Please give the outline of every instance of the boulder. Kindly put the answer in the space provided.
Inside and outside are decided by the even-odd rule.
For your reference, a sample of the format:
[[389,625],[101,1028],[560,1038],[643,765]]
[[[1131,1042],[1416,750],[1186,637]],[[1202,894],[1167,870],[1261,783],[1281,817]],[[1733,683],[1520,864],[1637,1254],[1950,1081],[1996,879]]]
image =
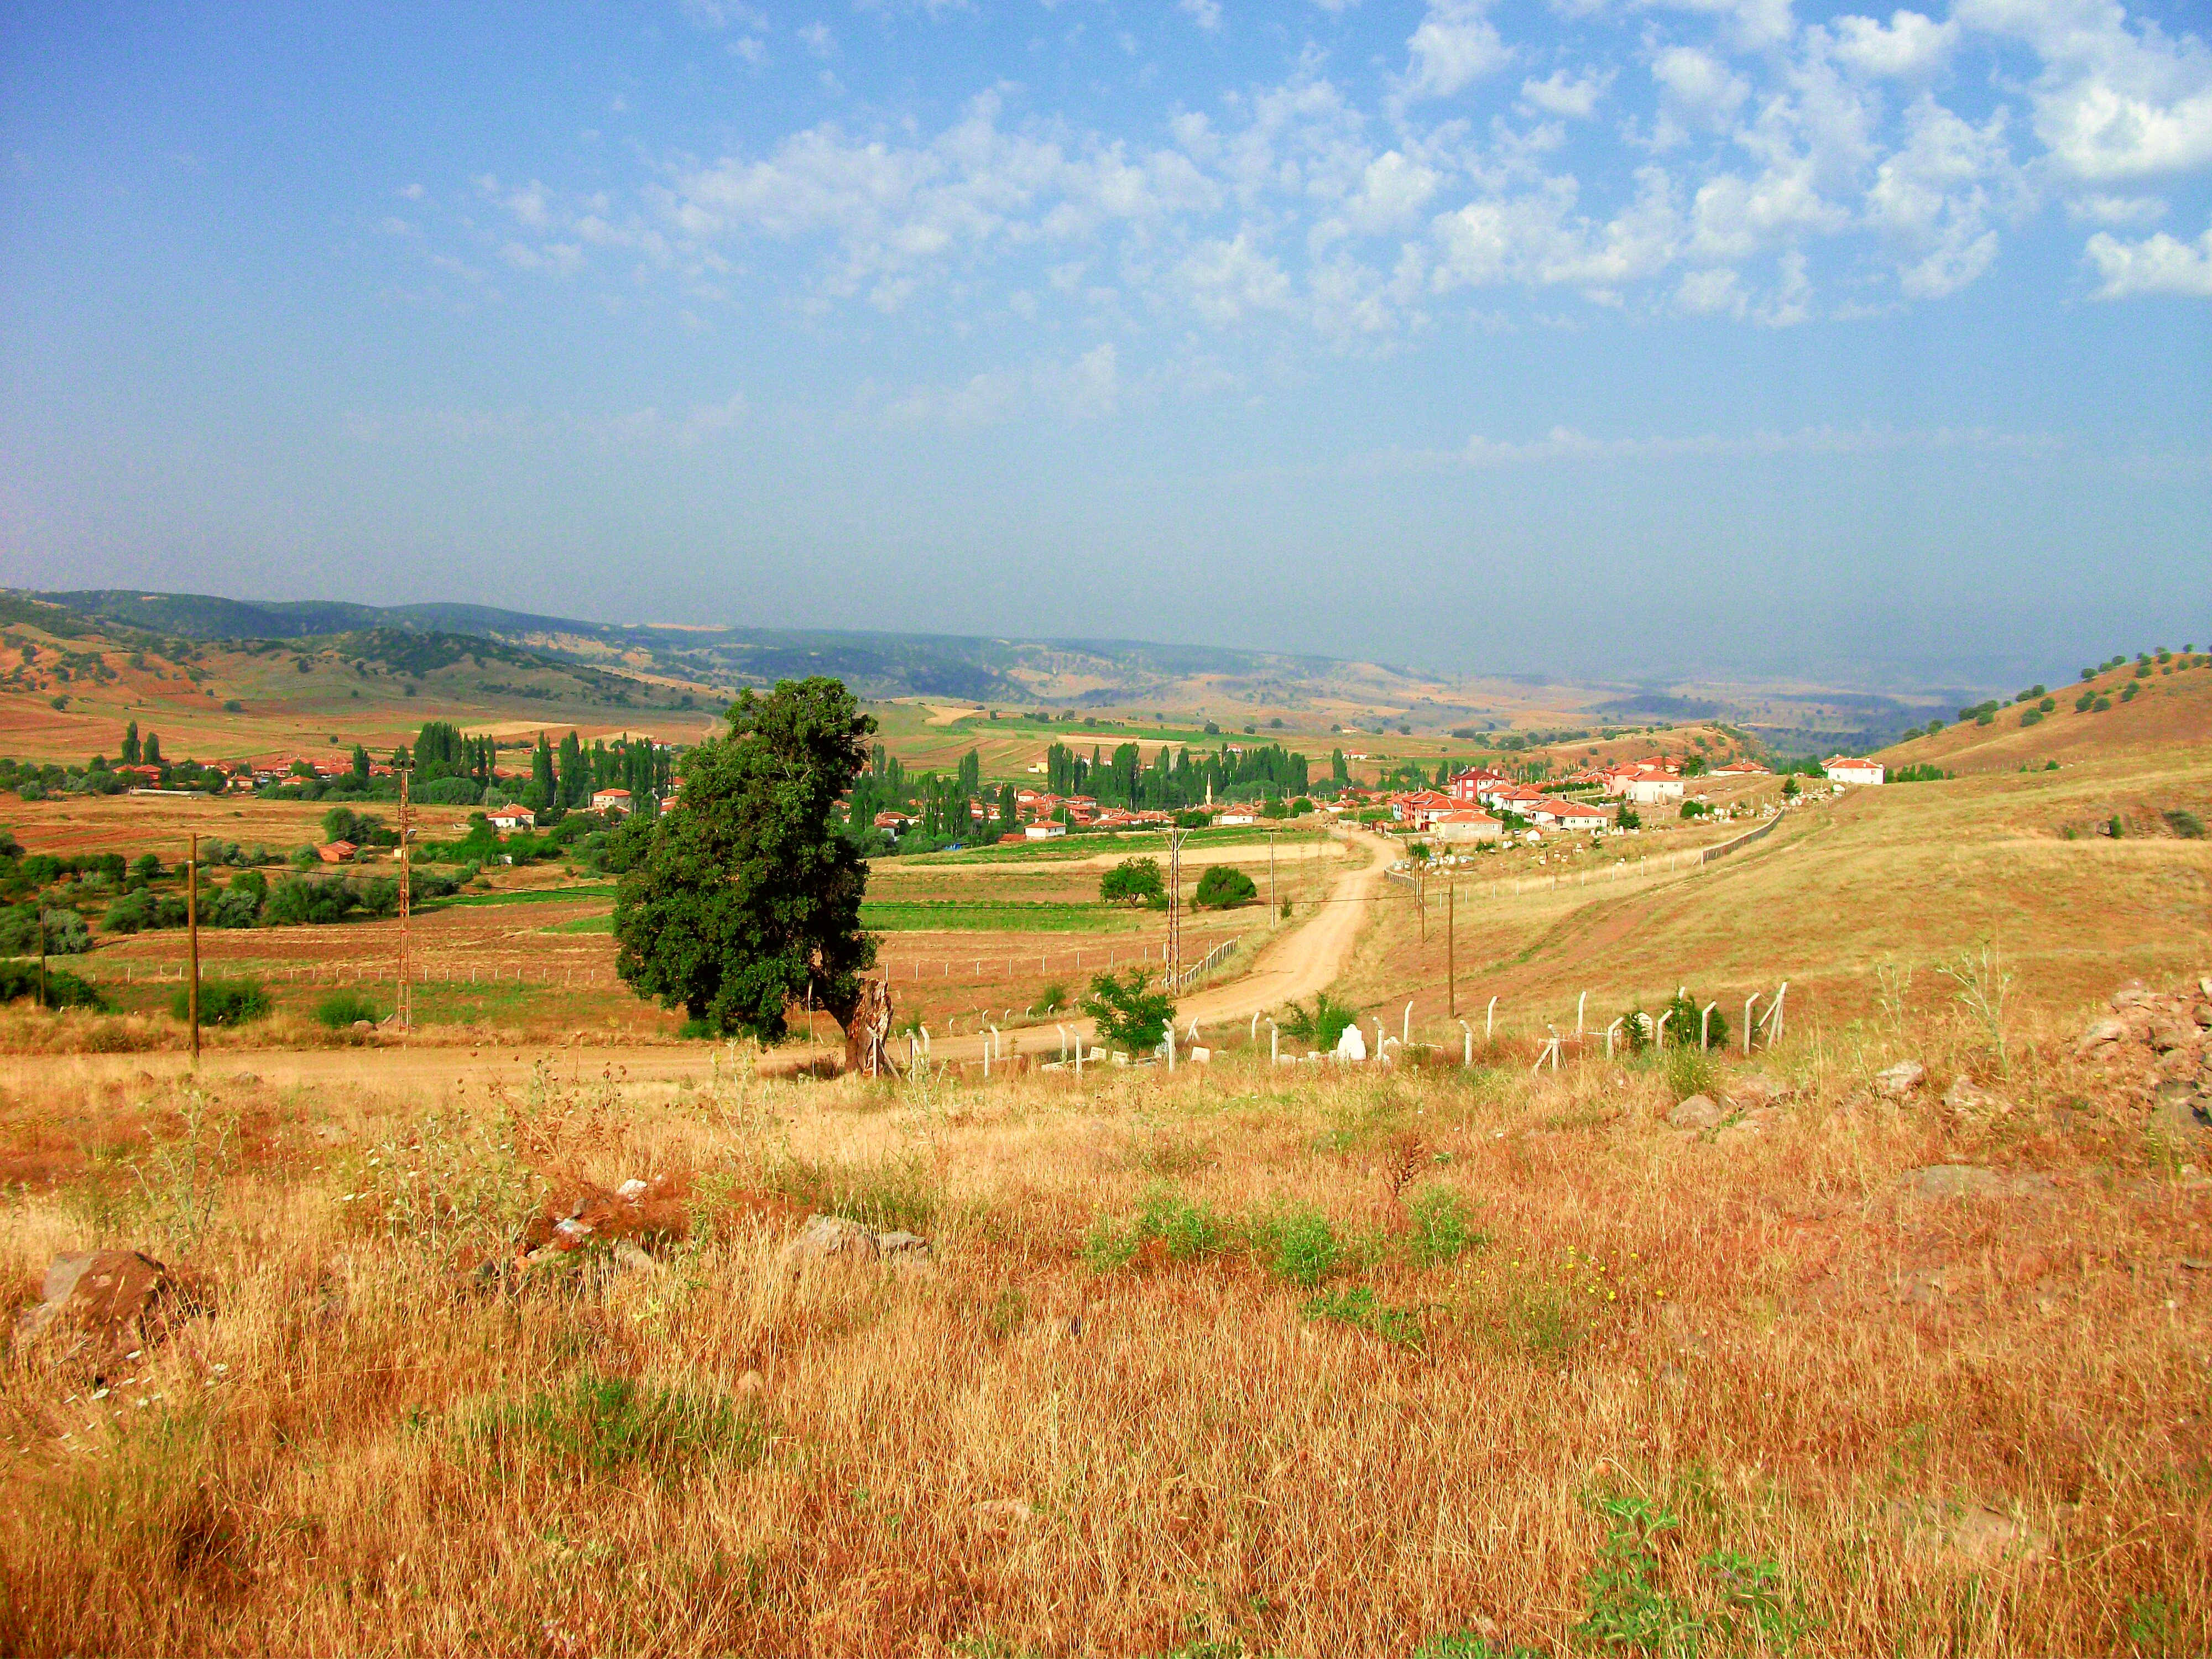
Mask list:
[[1715,1127],[1721,1121],[1722,1114],[1715,1102],[1705,1095],[1695,1095],[1686,1099],[1674,1107],[1668,1115],[1668,1121],[1674,1127],[1699,1133]]
[[2153,1128],[2170,1139],[2194,1147],[2212,1133],[2212,1114],[2204,1100],[2187,1095],[2165,1096],[2164,1091],[2150,1117]]
[[933,1263],[933,1251],[927,1240],[902,1231],[877,1231],[845,1217],[818,1214],[809,1217],[798,1236],[785,1247],[781,1260],[786,1269],[796,1273],[810,1261],[843,1263],[887,1263],[907,1267],[924,1267]]
[[2157,995],[2140,980],[2131,980],[2113,992],[2108,1000],[2109,1006],[2117,1012],[2130,1009],[2153,1000]]
[[193,1310],[202,1299],[189,1276],[173,1273],[159,1261],[137,1250],[97,1250],[58,1255],[50,1266],[42,1285],[42,1298],[19,1318],[15,1334],[18,1346],[27,1346],[49,1334],[70,1342],[70,1353],[97,1360],[121,1358],[165,1336],[173,1318]]
[[2161,1054],[2185,1048],[2196,1042],[2197,1031],[2193,1021],[2177,1018],[2159,1017],[2153,1019],[2148,1026],[2148,1037],[2153,1049]]
[[1730,1103],[1739,1108],[1748,1109],[1767,1107],[1789,1097],[1792,1091],[1788,1085],[1764,1073],[1754,1073],[1732,1079],[1728,1084],[1727,1095]]
[[2087,1055],[2109,1045],[2124,1042],[2129,1035],[2125,1022],[2117,1018],[2106,1016],[2093,1021],[2086,1027],[2076,1045],[2076,1055]]
[[1917,1060],[1905,1060],[1876,1073],[1875,1080],[1883,1094],[1894,1097],[1907,1095],[1918,1089],[1925,1079],[1925,1067]]

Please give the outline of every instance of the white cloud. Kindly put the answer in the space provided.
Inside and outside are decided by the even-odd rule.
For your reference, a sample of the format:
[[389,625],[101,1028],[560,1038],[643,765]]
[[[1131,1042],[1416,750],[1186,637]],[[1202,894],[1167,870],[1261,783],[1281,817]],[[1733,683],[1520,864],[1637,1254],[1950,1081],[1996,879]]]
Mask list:
[[1983,275],[1996,257],[1999,240],[1987,222],[2018,198],[2021,188],[2004,139],[2004,113],[2000,110],[1979,128],[1967,123],[1924,94],[1907,111],[1908,139],[1905,145],[1881,164],[1867,198],[1869,220],[1909,254],[1900,273],[1900,289],[1911,299],[1946,297]]
[[2105,301],[2141,295],[2166,295],[2212,299],[2212,227],[2192,244],[2162,232],[2137,242],[2126,242],[2102,231],[2090,239],[2084,252],[2104,281],[2094,297]]
[[1346,216],[1352,228],[1364,234],[1376,234],[1408,224],[1436,192],[1442,180],[1435,170],[1391,149],[1368,164],[1363,173],[1358,190],[1346,204]]
[[680,9],[686,20],[702,28],[720,30],[734,25],[764,32],[770,27],[766,15],[742,0],[680,0]]
[[825,23],[817,21],[797,30],[798,37],[809,52],[825,61],[836,56],[839,49],[834,34]]
[[1790,40],[1796,29],[1790,0],[1643,0],[1647,5],[1717,17],[1734,44],[1752,51],[1779,46]]
[[1542,112],[1564,118],[1587,119],[1594,113],[1597,104],[1614,79],[1614,71],[1590,72],[1571,78],[1565,70],[1557,70],[1544,81],[1524,80],[1521,94],[1522,100]]
[[2025,454],[2045,453],[2061,447],[2057,439],[2040,434],[2008,434],[1987,428],[1939,428],[1911,431],[1886,428],[1807,428],[1786,433],[1764,431],[1735,437],[1711,434],[1633,439],[1595,439],[1569,427],[1556,426],[1539,439],[1518,442],[1502,441],[1475,434],[1458,451],[1402,458],[1418,464],[1455,464],[1474,468],[1498,468],[1563,463],[1665,461],[1787,456],[1876,457],[1907,451],[1934,453],[1967,450]]
[[1511,54],[1485,14],[1487,0],[1430,0],[1426,15],[1408,40],[1409,64],[1398,85],[1402,94],[1410,99],[1447,98],[1478,79],[1504,66]]
[[1259,250],[1249,232],[1241,229],[1233,240],[1210,239],[1200,243],[1176,270],[1176,283],[1192,307],[1206,321],[1217,326],[1232,326],[1255,313],[1289,310],[1293,295],[1291,282],[1274,258]]
[[1573,214],[1577,186],[1572,178],[1553,178],[1540,193],[1480,201],[1435,218],[1431,230],[1440,250],[1430,286],[1439,294],[1462,286],[1489,286],[1515,283],[1534,286],[1567,286],[1611,297],[1620,286],[1654,276],[1674,262],[1682,228],[1670,181],[1663,170],[1648,167],[1638,174],[1639,191],[1635,202],[1610,221],[1600,224]]
[[424,187],[419,183],[411,183],[400,188],[397,193],[403,198],[409,200],[422,200],[425,193]]
[[1749,83],[1713,55],[1695,47],[1674,46],[1660,51],[1652,63],[1651,73],[1668,106],[1701,126],[1717,130],[1726,126],[1752,92]]
[[1220,0],[1177,0],[1178,6],[1201,30],[1210,33],[1218,32],[1224,24]]
[[1801,251],[1793,250],[1783,255],[1778,264],[1780,279],[1775,293],[1755,311],[1754,320],[1763,326],[1779,328],[1796,325],[1808,319],[1813,287],[1809,277],[1808,257]]
[[2152,22],[2131,27],[2121,0],[1960,0],[1954,15],[1967,27],[2028,43],[2045,61],[2032,89],[2037,132],[2060,167],[2086,180],[2109,181],[2189,171],[2212,162],[2212,51],[2195,35],[2172,41]]
[[914,388],[883,399],[870,395],[884,423],[903,429],[934,428],[970,431],[1036,414],[1050,414],[1072,421],[1103,420],[1116,413],[1125,392],[1115,344],[1106,341],[1068,362],[1042,362],[1023,368],[985,371],[950,386]]
[[1901,9],[1894,12],[1887,27],[1869,17],[1846,15],[1831,23],[1833,57],[1863,75],[1898,78],[1915,78],[1932,74],[1945,64],[1956,42],[1959,28],[1954,21],[1937,23],[1923,14]]
[[2066,210],[2070,219],[2107,226],[2136,228],[2155,222],[2165,216],[2168,210],[2166,201],[2154,198],[2129,198],[2099,194],[2069,200]]
[[1735,270],[1722,267],[1686,273],[1676,290],[1676,302],[1682,309],[1693,314],[1725,314],[1739,318],[1745,316],[1748,304]]

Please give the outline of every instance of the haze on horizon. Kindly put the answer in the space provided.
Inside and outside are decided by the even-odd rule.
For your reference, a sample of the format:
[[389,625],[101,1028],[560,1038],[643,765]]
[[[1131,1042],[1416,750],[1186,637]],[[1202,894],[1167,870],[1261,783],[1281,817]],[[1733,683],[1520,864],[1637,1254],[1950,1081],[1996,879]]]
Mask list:
[[1626,677],[1820,675],[1928,684],[2050,677],[2118,650],[2212,639],[2212,41],[2195,4],[1966,0],[1877,17],[1815,0],[850,0],[793,7],[678,0],[574,15],[18,7],[0,22],[0,583],[402,602],[451,599],[599,619],[1195,641],[1471,671]]

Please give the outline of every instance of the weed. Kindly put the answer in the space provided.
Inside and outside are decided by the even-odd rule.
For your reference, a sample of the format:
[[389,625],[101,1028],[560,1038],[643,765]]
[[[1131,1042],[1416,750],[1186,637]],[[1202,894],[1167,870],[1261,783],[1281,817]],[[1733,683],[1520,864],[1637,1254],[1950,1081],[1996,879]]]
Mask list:
[[1600,1547],[1598,1564],[1584,1577],[1588,1610],[1573,1632],[1595,1645],[1644,1654],[1684,1655],[1696,1652],[1706,1628],[1687,1605],[1655,1582],[1662,1566],[1656,1546],[1662,1536],[1679,1526],[1678,1517],[1637,1496],[1623,1495],[1599,1498],[1595,1505],[1607,1523],[1607,1534]]
[[1003,1341],[1018,1332],[1027,1319],[1029,1311],[1026,1296],[1019,1288],[1009,1286],[1001,1289],[987,1309],[984,1319],[985,1328],[994,1341]]
[[1294,1001],[1288,1005],[1276,1021],[1283,1035],[1322,1051],[1334,1050],[1343,1032],[1358,1019],[1357,1010],[1336,1000],[1325,993],[1318,994],[1310,1010]]
[[1440,1184],[1418,1194],[1407,1206],[1413,1224],[1404,1242],[1409,1255],[1419,1267],[1434,1267],[1453,1260],[1487,1243],[1486,1235],[1471,1226],[1465,1200],[1455,1189]]
[[939,1196],[920,1156],[909,1155],[862,1163],[819,1165],[800,1158],[787,1157],[769,1174],[769,1184],[776,1190],[823,1212],[844,1217],[875,1229],[927,1231],[939,1212]]
[[2003,966],[2000,950],[1995,944],[1985,945],[1977,953],[1962,952],[1954,963],[1939,967],[1937,970],[1958,987],[1956,1000],[1983,1025],[1996,1054],[2001,1072],[2009,1075],[2005,1024],[2006,1006],[2014,977]]
[[1395,1346],[1419,1347],[1424,1336],[1417,1312],[1377,1303],[1370,1288],[1357,1285],[1339,1291],[1325,1291],[1307,1301],[1302,1311],[1308,1320],[1336,1322],[1365,1332]]
[[1463,1630],[1433,1635],[1415,1650],[1410,1659],[1539,1659],[1539,1650],[1501,1638],[1496,1639]]
[[767,1437],[758,1420],[739,1413],[725,1397],[638,1384],[624,1376],[589,1374],[577,1377],[565,1389],[540,1390],[518,1405],[491,1412],[476,1425],[476,1435],[510,1471],[532,1456],[544,1457],[585,1475],[603,1476],[642,1464],[665,1476],[715,1458],[755,1462],[766,1450]]
[[147,1162],[130,1166],[148,1210],[168,1250],[188,1255],[215,1214],[231,1161],[230,1148],[234,1125],[229,1118],[210,1119],[208,1099],[197,1090],[187,1090],[179,1113],[184,1133],[167,1141],[149,1132],[149,1151]]
[[1087,1231],[1079,1249],[1085,1264],[1094,1273],[1106,1274],[1129,1264],[1145,1239],[1139,1226],[1135,1224],[1123,1224],[1105,1215],[1099,1215]]
[[1337,1268],[1345,1249],[1326,1218],[1319,1211],[1297,1206],[1280,1210],[1253,1228],[1253,1245],[1263,1265],[1279,1278],[1308,1289],[1316,1288]]
[[1698,1565],[1718,1580],[1727,1607],[1713,1623],[1731,1637],[1745,1633],[1747,1626],[1759,1650],[1788,1653],[1808,1631],[1810,1621],[1796,1602],[1784,1599],[1781,1568],[1776,1563],[1723,1549],[1701,1558]]
[[1710,1093],[1715,1085],[1716,1072],[1709,1056],[1693,1047],[1668,1048],[1663,1056],[1662,1067],[1669,1091],[1678,1102],[1696,1095]]
[[[265,988],[259,981],[248,977],[203,979],[198,989],[198,1024],[202,1026],[235,1026],[267,1015],[272,1005]],[[171,998],[170,1007],[173,1017],[183,1022],[191,1018],[190,987],[181,987]]]
[[2179,1651],[2182,1637],[2181,1619],[2174,1606],[2164,1597],[2142,1596],[2132,1601],[2129,1607],[2128,1638],[2131,1651],[2148,1659],[2159,1659]]
[[411,1136],[390,1138],[368,1150],[354,1177],[354,1188],[340,1197],[358,1220],[434,1257],[501,1251],[515,1245],[545,1195],[546,1182],[518,1158],[512,1124],[503,1114],[487,1121],[459,1111],[425,1114]]

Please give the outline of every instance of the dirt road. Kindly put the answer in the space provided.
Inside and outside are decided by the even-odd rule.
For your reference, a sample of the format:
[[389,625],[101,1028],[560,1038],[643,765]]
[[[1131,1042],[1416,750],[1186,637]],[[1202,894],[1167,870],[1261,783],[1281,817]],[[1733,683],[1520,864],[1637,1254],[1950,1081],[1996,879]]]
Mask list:
[[[406,1046],[382,1044],[372,1049],[212,1049],[204,1057],[203,1073],[211,1083],[246,1073],[279,1087],[341,1081],[400,1091],[464,1079],[523,1078],[542,1060],[561,1078],[595,1079],[610,1071],[635,1083],[704,1078],[712,1067],[714,1051],[705,1046]],[[1325,989],[1348,965],[1396,849],[1381,837],[1357,832],[1346,840],[1346,864],[1315,914],[1261,949],[1250,973],[1192,994],[1178,1004],[1178,1024],[1185,1030],[1194,1018],[1202,1028],[1244,1019]],[[180,1075],[187,1067],[182,1053],[11,1056],[8,1068],[18,1082],[111,1079]],[[1059,1033],[1050,1025],[1006,1031],[1001,1052],[1039,1055],[1057,1050]],[[982,1058],[981,1036],[937,1037],[931,1052],[938,1062],[973,1063]],[[764,1062],[764,1070],[796,1069],[823,1055],[842,1052],[826,1046],[780,1049]],[[1089,1039],[1092,1023],[1084,1019],[1069,1024]],[[1349,858],[1355,848],[1368,854],[1364,864]]]

